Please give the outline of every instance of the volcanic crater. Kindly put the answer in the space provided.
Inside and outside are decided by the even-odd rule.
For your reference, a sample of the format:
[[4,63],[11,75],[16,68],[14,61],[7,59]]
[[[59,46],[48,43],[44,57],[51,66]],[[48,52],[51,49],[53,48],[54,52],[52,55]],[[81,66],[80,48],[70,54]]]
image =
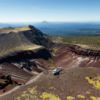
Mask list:
[[[50,98],[51,94],[46,94],[50,96],[46,99],[43,99],[43,95],[39,95],[43,93],[43,90],[45,94],[53,89],[53,93],[58,95],[64,100],[82,100],[78,98],[76,99],[75,99],[75,95],[79,93],[80,91],[79,89],[77,92],[73,93],[74,99],[68,99],[68,94],[70,97],[70,93],[65,94],[66,91],[68,92],[68,91],[75,89],[75,92],[76,91],[76,87],[78,87],[78,85],[80,82],[83,90],[83,95],[85,91],[90,89],[91,91],[95,90],[88,87],[90,86],[83,88],[84,84],[87,85],[86,80],[81,81],[83,77],[84,78],[88,76],[93,78],[96,74],[97,76],[96,72],[99,73],[98,68],[99,70],[100,60],[100,51],[98,50],[94,50],[83,48],[77,45],[71,44],[64,44],[54,43],[50,40],[48,36],[44,34],[33,26],[29,25],[24,27],[14,28],[11,27],[0,29],[0,100],[26,100],[24,97],[26,96],[24,95],[23,99],[20,95],[22,93],[30,87],[36,86],[36,84],[42,86],[38,88],[39,94],[34,96],[30,99],[26,99],[29,100],[46,100]],[[52,69],[59,67],[63,70],[61,73],[61,77],[60,75],[56,76],[52,75]],[[77,86],[72,89],[69,85],[69,83],[73,85],[72,80],[76,85]],[[80,73],[82,77],[78,79],[73,80],[75,79],[77,75],[80,76]],[[93,74],[91,74],[94,68],[94,71],[95,69],[93,77],[92,75]],[[62,100],[59,98],[59,99],[53,95],[53,97],[57,99],[58,100]],[[68,81],[68,85],[64,83]],[[17,88],[15,87],[20,87],[20,89],[15,89]],[[12,97],[8,99],[9,95],[10,97],[12,94]],[[61,96],[60,91],[63,91]],[[50,87],[50,85],[52,89],[49,91]],[[56,89],[60,89],[61,90],[57,91],[56,90]],[[67,96],[67,99],[65,99],[65,95]],[[81,71],[83,73],[81,73],[77,71]],[[16,97],[20,96],[19,99]],[[97,94],[97,96],[100,96],[100,95]],[[85,75],[85,71],[87,72]],[[76,76],[72,76],[76,74]],[[61,84],[63,84],[62,88]],[[48,100],[52,100],[54,99],[50,99]],[[35,78],[35,83],[34,81]],[[78,81],[79,83],[76,82]]]

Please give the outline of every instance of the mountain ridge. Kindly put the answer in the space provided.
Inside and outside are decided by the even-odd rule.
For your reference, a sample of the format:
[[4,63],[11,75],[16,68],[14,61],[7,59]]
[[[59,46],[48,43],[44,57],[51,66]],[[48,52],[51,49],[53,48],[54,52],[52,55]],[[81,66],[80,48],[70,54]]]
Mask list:
[[40,48],[47,47],[50,45],[52,45],[52,42],[49,40],[48,39],[45,35],[46,34],[44,34],[39,30],[34,27],[35,26],[27,25],[29,26],[20,27],[16,28],[8,27],[0,29],[0,56],[7,55],[11,52],[21,51],[28,50],[32,50]]

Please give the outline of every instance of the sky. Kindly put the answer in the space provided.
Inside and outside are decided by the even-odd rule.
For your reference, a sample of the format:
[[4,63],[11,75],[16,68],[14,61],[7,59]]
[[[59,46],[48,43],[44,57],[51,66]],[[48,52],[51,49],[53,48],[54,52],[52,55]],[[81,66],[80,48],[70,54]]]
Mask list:
[[3,23],[10,22],[39,22],[43,21],[60,22],[100,22],[100,0],[0,0],[0,22],[5,22]]

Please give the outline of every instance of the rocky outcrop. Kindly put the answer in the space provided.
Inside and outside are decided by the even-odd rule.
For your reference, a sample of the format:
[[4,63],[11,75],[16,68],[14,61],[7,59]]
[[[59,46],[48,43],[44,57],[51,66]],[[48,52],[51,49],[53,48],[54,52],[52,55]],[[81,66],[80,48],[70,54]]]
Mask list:
[[15,62],[26,60],[29,59],[42,59],[47,60],[51,58],[51,54],[50,54],[49,50],[48,50],[44,48],[40,48],[38,49],[33,50],[29,50],[19,51],[14,53],[1,58],[0,61],[0,63],[7,62],[12,62],[10,63]]
[[99,57],[100,57],[100,50],[94,50],[83,48],[77,45],[68,45],[70,51],[75,53],[76,54],[86,56]]

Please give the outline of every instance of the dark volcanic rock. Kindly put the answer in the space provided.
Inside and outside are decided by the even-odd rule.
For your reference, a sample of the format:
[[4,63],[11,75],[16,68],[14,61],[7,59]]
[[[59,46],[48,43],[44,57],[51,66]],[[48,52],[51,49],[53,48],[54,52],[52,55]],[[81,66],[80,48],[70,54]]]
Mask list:
[[100,57],[100,50],[96,50],[86,49],[76,45],[68,45],[69,49],[73,52],[79,55],[88,56]]

